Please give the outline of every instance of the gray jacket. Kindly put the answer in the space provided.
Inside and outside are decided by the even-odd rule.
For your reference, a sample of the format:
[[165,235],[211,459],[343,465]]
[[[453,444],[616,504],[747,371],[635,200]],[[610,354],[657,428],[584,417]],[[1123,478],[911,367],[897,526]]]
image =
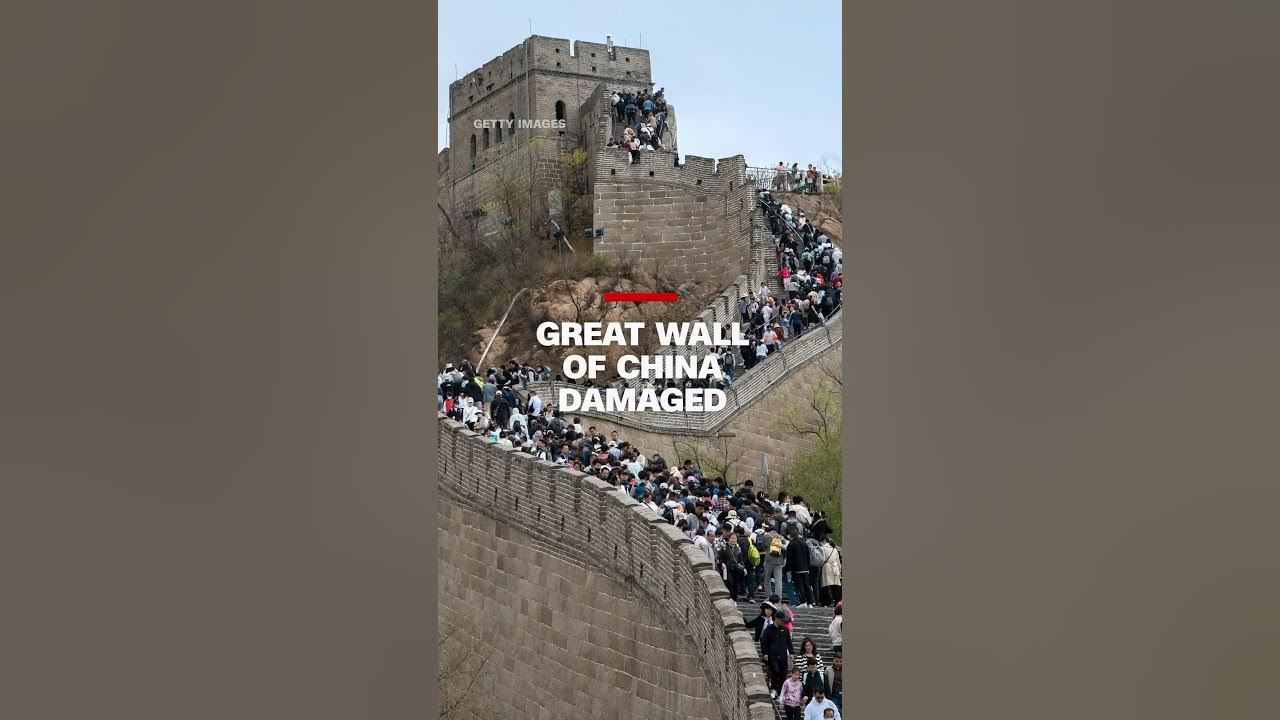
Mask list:
[[[760,545],[757,546],[760,552],[763,566],[770,568],[784,565],[786,560],[785,548],[787,543],[777,532],[771,530],[764,533],[760,536]],[[783,550],[782,554],[776,557],[769,555],[768,550],[774,538],[782,540],[782,546]]]

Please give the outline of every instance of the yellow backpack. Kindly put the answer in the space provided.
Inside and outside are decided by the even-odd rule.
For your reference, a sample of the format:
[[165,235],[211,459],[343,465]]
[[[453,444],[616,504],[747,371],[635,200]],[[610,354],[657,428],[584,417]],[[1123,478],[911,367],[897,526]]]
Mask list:
[[774,557],[781,557],[783,554],[783,543],[781,537],[774,537],[771,541],[768,553]]

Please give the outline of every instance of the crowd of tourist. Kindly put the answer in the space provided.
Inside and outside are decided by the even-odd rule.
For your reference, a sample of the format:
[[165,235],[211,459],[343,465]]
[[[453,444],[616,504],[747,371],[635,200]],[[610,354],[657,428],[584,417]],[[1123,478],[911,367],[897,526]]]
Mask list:
[[[827,710],[839,717],[842,657],[842,557],[825,510],[811,507],[803,497],[780,492],[770,498],[749,479],[734,488],[721,476],[705,473],[691,458],[672,463],[659,452],[647,452],[613,430],[607,436],[596,427],[562,413],[533,390],[522,392],[528,381],[546,379],[547,369],[513,361],[479,371],[472,363],[447,364],[438,377],[438,404],[441,410],[479,434],[537,458],[582,471],[628,495],[683,533],[715,568],[732,600],[761,603],[759,615],[746,624],[761,648],[772,694],[790,718],[825,718]],[[795,608],[834,607],[829,631],[833,653],[830,663],[819,655],[816,643],[805,637],[796,649],[791,636]]]
[[[789,720],[839,720],[842,692],[842,639],[841,554],[825,511],[783,491],[770,498],[749,480],[734,488],[721,476],[704,472],[691,458],[674,462],[636,446],[614,429],[607,436],[595,426],[564,414],[529,384],[538,381],[570,382],[545,367],[514,361],[482,369],[467,361],[446,365],[438,377],[438,409],[475,432],[537,458],[588,473],[629,496],[682,532],[714,567],[733,601],[759,603],[759,614],[748,623],[765,664],[770,690]],[[666,387],[728,387],[735,379],[793,340],[825,322],[841,305],[842,253],[803,213],[775,200],[767,190],[758,194],[775,246],[782,297],[765,284],[740,296],[736,310],[748,345],[715,350],[724,379],[657,380]],[[625,148],[636,163],[640,152],[662,150],[667,108],[662,88],[655,93],[613,92],[610,99],[614,121],[622,125],[621,141],[611,138],[608,146]],[[833,651],[829,663],[810,637],[793,644],[794,608],[834,608],[828,631]],[[820,189],[822,175],[811,164],[806,172],[779,163],[773,189]]]
[[501,368],[488,368],[482,377],[470,363],[448,364],[439,377],[438,403],[441,410],[476,432],[536,456],[596,476],[635,498],[682,531],[718,568],[733,599],[751,601],[758,597],[786,595],[789,603],[798,607],[834,606],[839,600],[840,554],[830,542],[831,528],[823,509],[812,510],[802,497],[790,498],[784,491],[769,499],[748,480],[735,490],[721,476],[708,476],[688,458],[674,466],[658,453],[649,456],[614,431],[607,437],[594,426],[583,427],[581,417],[568,418],[532,390],[524,397],[515,391],[521,382],[520,365],[514,361]]
[[[786,289],[789,303],[794,305],[791,316],[793,321],[808,317],[810,324],[823,321],[839,308],[843,277],[842,250],[819,228],[809,221],[804,212],[794,210],[787,204],[776,200],[768,190],[759,192],[759,200],[765,214],[774,241],[780,281]],[[796,334],[806,326],[799,325]],[[794,317],[798,309],[801,318]]]
[[810,163],[804,171],[800,169],[798,163],[793,163],[789,168],[780,160],[775,170],[771,186],[771,190],[817,194],[821,192],[823,180],[823,173],[815,166]]
[[662,139],[667,130],[667,105],[664,88],[660,88],[655,94],[645,88],[638,92],[624,91],[611,92],[610,100],[614,122],[623,127],[621,138],[616,138],[611,134],[606,147],[619,147],[629,152],[631,164],[639,162],[640,152],[659,151],[666,149]]
[[788,718],[799,718],[801,708],[813,708],[816,702],[819,711],[825,703],[831,703],[838,715],[842,701],[842,600],[837,602],[828,632],[833,641],[831,661],[829,667],[815,643],[809,636],[802,639],[797,653],[793,642],[794,614],[788,603],[774,595],[761,604],[760,615],[745,624],[753,633],[758,643],[772,697],[780,703]]

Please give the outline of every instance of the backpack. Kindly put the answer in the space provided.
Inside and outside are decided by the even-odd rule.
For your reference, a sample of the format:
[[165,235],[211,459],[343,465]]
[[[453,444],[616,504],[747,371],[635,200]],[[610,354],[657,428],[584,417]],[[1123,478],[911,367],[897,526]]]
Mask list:
[[761,561],[761,558],[759,552],[754,543],[748,543],[748,557],[751,567],[755,567],[759,565]]
[[825,562],[826,557],[819,542],[816,539],[810,538],[806,541],[809,550],[810,562],[811,567],[821,567]]
[[803,527],[799,520],[787,518],[789,519],[784,520],[781,527],[781,534],[786,537],[791,537],[793,530],[800,531],[803,537]]
[[768,554],[773,557],[781,557],[783,554],[783,545],[781,537],[774,537],[771,541],[768,550]]

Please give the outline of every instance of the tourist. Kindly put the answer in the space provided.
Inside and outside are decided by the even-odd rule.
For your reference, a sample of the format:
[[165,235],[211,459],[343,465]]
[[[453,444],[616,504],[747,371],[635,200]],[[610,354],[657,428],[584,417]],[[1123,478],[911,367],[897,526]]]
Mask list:
[[[784,570],[790,574],[796,607],[801,608],[812,607],[816,602],[809,579],[810,565],[810,555],[808,545],[802,541],[800,531],[792,527],[786,550],[786,559]],[[794,510],[787,512],[794,520]]]
[[833,544],[829,533],[824,533],[820,541],[825,558],[819,574],[820,578],[820,599],[823,607],[833,606],[842,599],[842,555],[840,549]]
[[492,412],[492,405],[494,401],[497,390],[496,380],[495,376],[491,374],[486,379],[482,388],[482,410],[485,412]]
[[761,590],[760,578],[763,572],[762,557],[756,544],[755,540],[762,531],[753,531],[747,518],[739,522],[741,530],[741,541],[746,549],[747,565],[746,590],[749,597],[753,597],[756,592]]
[[794,610],[789,601],[784,598],[779,599],[775,596],[770,595],[770,599],[778,608],[776,615],[776,621],[790,632],[794,632],[794,619],[795,615]]
[[746,580],[747,574],[746,559],[743,555],[738,536],[727,524],[725,530],[724,544],[719,557],[721,563],[725,566],[731,599],[736,602],[740,600],[751,600],[746,590]]
[[[764,630],[768,627],[773,624],[776,607],[772,602],[766,600],[761,603],[759,615],[751,621],[745,623],[745,627],[753,631],[753,638],[757,643],[761,642]],[[762,645],[760,654],[765,655]]]
[[766,585],[763,591],[784,595],[783,577],[785,562],[785,541],[775,528],[771,527],[760,535],[759,541],[762,548],[762,561],[763,573],[766,579],[761,583]]
[[795,507],[789,503],[783,503],[784,507],[785,519],[781,522],[780,531],[784,537],[789,539],[793,533],[798,533],[800,537],[804,537],[806,530],[805,526],[799,521]]
[[704,535],[704,543],[703,550],[707,554],[708,559],[716,570],[718,575],[720,574],[718,558],[718,534],[714,526],[707,526]]
[[761,649],[767,662],[769,673],[769,685],[771,689],[771,696],[776,698],[782,687],[787,671],[789,659],[793,652],[790,632],[780,620],[776,620],[763,629],[761,639]]
[[795,664],[802,670],[801,680],[803,688],[802,697],[805,702],[819,694],[825,694],[828,688],[825,672],[821,665],[821,660],[814,655],[798,657]]
[[802,496],[796,495],[793,499],[791,509],[795,510],[796,514],[796,518],[803,526],[808,527],[813,524],[813,519],[809,508],[807,502],[803,500]]
[[783,708],[785,720],[801,720],[804,699],[803,694],[803,686],[800,668],[791,668],[790,677],[782,684],[780,701]]
[[815,537],[811,535],[805,539],[805,544],[808,550],[810,569],[808,576],[809,588],[814,607],[820,606],[818,599],[820,595],[821,579],[821,572],[824,566],[827,556],[821,542]]
[[832,718],[840,720],[840,712],[833,701],[825,697],[826,689],[819,685],[813,688],[814,696],[806,705],[803,720],[825,720],[825,718]]
[[836,706],[837,711],[842,711],[842,652],[839,650],[835,650],[833,657],[832,667],[829,673],[829,683],[830,687],[828,696]]
[[804,664],[811,658],[815,660],[819,670],[823,670],[825,666],[818,652],[816,643],[809,637],[805,637],[801,643],[797,658],[797,664]]

